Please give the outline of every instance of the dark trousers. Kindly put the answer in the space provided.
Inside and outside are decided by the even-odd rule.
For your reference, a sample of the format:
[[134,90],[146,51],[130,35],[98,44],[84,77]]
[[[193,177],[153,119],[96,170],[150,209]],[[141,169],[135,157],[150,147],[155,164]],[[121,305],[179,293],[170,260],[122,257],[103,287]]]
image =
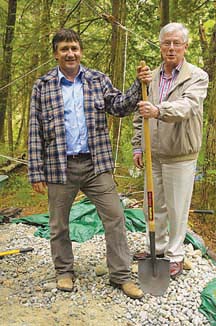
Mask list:
[[107,263],[111,280],[116,283],[126,283],[130,278],[130,255],[126,237],[125,219],[122,208],[111,173],[107,172],[99,175],[95,175],[92,162],[90,156],[81,156],[77,158],[68,158],[67,177],[67,184],[48,184],[49,209],[50,213],[50,234],[51,252],[56,272],[57,278],[67,275],[73,274],[73,266],[74,260],[71,241],[69,235],[69,216],[72,203],[80,189],[85,194],[96,207],[99,216],[104,226],[106,243],[107,259]]

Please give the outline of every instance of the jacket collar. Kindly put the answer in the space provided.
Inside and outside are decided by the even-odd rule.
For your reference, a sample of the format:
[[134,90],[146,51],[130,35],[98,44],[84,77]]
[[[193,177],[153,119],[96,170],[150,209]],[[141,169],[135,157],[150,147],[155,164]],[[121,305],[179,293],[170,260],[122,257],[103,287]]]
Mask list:
[[46,74],[40,78],[42,80],[46,82],[52,79],[57,79],[58,77],[58,67],[55,67]]
[[[191,77],[191,70],[187,61],[184,59],[183,63],[179,72],[179,74],[174,84],[175,85],[176,85],[183,82]],[[153,75],[153,80],[158,80],[160,77],[160,73],[163,68],[163,62],[159,67],[154,70]]]
[[[187,80],[191,78],[192,73],[190,68],[190,64],[184,59],[182,66],[178,75],[173,85],[169,91],[170,92],[166,95],[168,96],[179,84],[183,83]],[[153,71],[152,82],[152,90],[154,95],[153,97],[155,98],[157,103],[159,102],[159,88],[160,72],[162,68],[163,64],[163,62],[160,66]]]

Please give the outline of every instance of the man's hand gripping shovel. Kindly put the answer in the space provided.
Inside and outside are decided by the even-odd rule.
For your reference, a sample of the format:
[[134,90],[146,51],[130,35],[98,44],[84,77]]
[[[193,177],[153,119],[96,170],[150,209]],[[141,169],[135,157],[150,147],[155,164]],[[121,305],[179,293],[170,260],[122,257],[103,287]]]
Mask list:
[[[144,134],[146,153],[145,151],[146,169],[147,192],[148,210],[148,226],[149,230],[150,250],[150,257],[142,259],[138,261],[138,275],[141,287],[144,293],[149,293],[155,296],[159,296],[164,294],[169,285],[170,278],[169,263],[169,259],[163,258],[157,258],[155,251],[155,231],[154,208],[153,181],[152,174],[151,146],[150,138],[149,123],[148,119],[144,119]],[[142,81],[142,97],[145,102],[147,99],[147,93],[146,84]],[[145,66],[145,62],[141,61],[141,66]]]

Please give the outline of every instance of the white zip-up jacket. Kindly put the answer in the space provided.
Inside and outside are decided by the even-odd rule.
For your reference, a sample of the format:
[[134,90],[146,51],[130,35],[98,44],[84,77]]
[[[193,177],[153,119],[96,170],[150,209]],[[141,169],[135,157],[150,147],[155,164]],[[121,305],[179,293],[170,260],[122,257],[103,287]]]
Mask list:
[[[156,155],[164,162],[189,160],[197,158],[202,142],[203,116],[203,102],[207,95],[208,81],[208,74],[201,69],[185,61],[174,83],[163,101],[159,104],[159,86],[161,66],[154,70],[152,81],[149,86],[149,90],[148,99],[151,103],[159,108],[160,114],[158,119],[149,119],[151,139],[151,146],[152,156]],[[142,117],[137,110],[135,114],[133,123],[135,132],[132,141],[133,149],[135,150],[143,148],[145,151],[143,139],[143,128]]]

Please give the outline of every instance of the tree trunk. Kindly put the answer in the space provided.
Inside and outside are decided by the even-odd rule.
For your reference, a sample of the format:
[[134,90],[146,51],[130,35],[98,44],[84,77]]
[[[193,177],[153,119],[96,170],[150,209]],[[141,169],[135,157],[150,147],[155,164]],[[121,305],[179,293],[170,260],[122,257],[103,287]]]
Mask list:
[[[49,44],[50,28],[51,24],[50,19],[50,12],[53,0],[42,0],[41,20],[41,27],[42,25],[41,33],[42,37],[41,38],[41,63],[43,63],[47,61],[50,56],[50,42]],[[47,69],[47,67],[45,66],[40,70],[41,74],[46,73]]]
[[[23,94],[22,99],[22,109],[21,120],[19,126],[15,145],[15,149],[21,146],[23,147],[23,150],[26,150],[28,138],[29,121],[30,109],[30,100],[32,91],[32,87],[37,78],[43,74],[42,69],[33,70],[40,65],[40,59],[41,55],[40,50],[42,46],[40,42],[41,37],[38,28],[38,21],[34,20],[32,24],[32,33],[34,36],[34,40],[35,44],[38,44],[38,51],[35,52],[29,51],[28,61],[26,64],[28,67],[28,71],[32,72],[26,76],[22,81]],[[42,9],[41,5],[37,5],[36,7],[31,8],[30,15],[33,16],[41,17],[41,13]],[[47,50],[50,50],[50,46],[46,45]],[[48,57],[44,59],[46,63],[49,58]],[[43,37],[43,32],[42,35]]]
[[170,7],[170,21],[175,22],[177,22],[179,17],[179,7],[178,9],[179,4],[179,0],[170,0],[169,9]]
[[160,23],[161,27],[162,27],[169,23],[169,0],[160,0]]
[[7,113],[7,115],[8,135],[9,151],[11,156],[13,157],[13,122],[12,105],[12,101],[11,90],[10,88],[8,95]]
[[[206,143],[205,162],[203,171],[204,175],[204,181],[202,184],[202,206],[207,208],[216,209],[215,201],[216,181],[216,106],[215,102],[216,86],[216,24],[214,24],[211,40],[209,45],[208,66],[211,68],[209,72],[210,81],[209,88],[209,94],[207,118],[206,139]],[[204,218],[204,223],[207,218],[209,222],[210,217]],[[212,223],[215,223],[214,217],[212,217]]]
[[[117,25],[113,24],[112,33],[112,44],[111,65],[112,69],[111,73],[111,77],[113,85],[119,89],[123,90],[124,75],[125,53],[125,32],[122,28]],[[125,26],[126,12],[126,0],[117,1],[113,0],[112,3],[112,14],[119,23]],[[119,118],[112,117],[112,123],[110,120],[108,125],[112,125],[112,129],[113,151],[114,155],[116,155],[117,143],[119,131],[119,125],[120,121]]]
[[213,28],[213,30],[211,40],[209,47],[209,61],[208,66],[209,64],[211,68],[210,81],[211,81],[209,85],[209,101],[208,112],[207,121],[208,119],[206,134],[206,160],[205,169],[208,170],[212,170],[216,169],[216,106],[215,102],[216,86],[216,23]]
[[209,53],[210,51],[204,27],[202,22],[201,20],[199,26],[199,30],[200,42],[202,51],[202,55],[204,63],[204,66],[207,72],[209,73],[211,69],[211,67],[209,65]]
[[[11,78],[11,74],[12,52],[13,50],[12,43],[14,36],[14,32],[16,17],[16,13],[17,1],[15,0],[8,0],[8,14],[5,32],[5,37],[3,47],[3,62],[1,74],[0,79],[0,87],[6,85],[10,82]],[[0,112],[0,142],[4,142],[4,134],[5,116],[7,109],[7,104],[9,91],[8,86],[1,91]]]

